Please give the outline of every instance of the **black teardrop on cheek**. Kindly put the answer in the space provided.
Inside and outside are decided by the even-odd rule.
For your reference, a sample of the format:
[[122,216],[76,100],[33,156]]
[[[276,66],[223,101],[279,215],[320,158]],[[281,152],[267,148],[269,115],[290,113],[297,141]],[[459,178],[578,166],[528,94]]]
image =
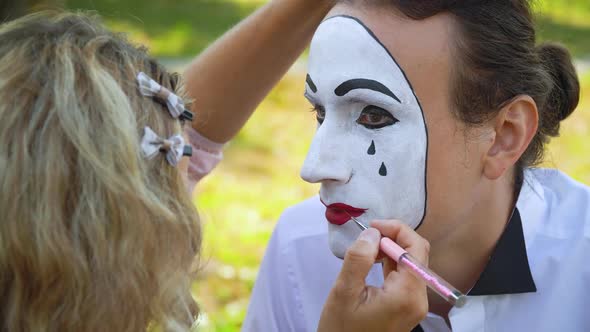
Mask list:
[[379,170],[379,174],[382,176],[386,176],[387,174],[387,169],[384,163],[383,162]]
[[367,152],[368,155],[375,155],[376,151],[375,145],[373,140]]

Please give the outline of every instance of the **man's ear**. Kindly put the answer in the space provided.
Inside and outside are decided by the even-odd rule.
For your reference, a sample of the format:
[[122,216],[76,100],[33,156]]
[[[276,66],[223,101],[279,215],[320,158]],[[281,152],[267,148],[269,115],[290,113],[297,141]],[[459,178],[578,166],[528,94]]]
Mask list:
[[529,95],[519,95],[510,100],[507,104],[504,105],[494,120],[494,136],[493,141],[484,158],[483,169],[484,174],[488,179],[493,180],[497,179],[503,175],[510,167],[514,165],[525,151],[536,134],[538,126],[538,110],[535,102]]

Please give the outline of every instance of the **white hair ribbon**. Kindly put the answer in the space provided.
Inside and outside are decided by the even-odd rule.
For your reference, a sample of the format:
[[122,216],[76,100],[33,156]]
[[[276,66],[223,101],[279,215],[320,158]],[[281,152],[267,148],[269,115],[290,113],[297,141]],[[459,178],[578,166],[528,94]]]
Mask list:
[[180,118],[192,121],[193,117],[192,112],[186,110],[184,103],[178,96],[158,83],[143,72],[139,72],[137,79],[139,86],[140,93],[145,96],[157,98],[165,102],[170,114],[174,118]]
[[151,159],[161,152],[166,152],[166,158],[169,164],[175,167],[183,156],[192,156],[192,149],[190,145],[186,145],[182,136],[178,134],[172,136],[167,139],[164,139],[158,136],[151,128],[146,126],[144,129],[144,134],[141,143],[141,147],[144,157]]

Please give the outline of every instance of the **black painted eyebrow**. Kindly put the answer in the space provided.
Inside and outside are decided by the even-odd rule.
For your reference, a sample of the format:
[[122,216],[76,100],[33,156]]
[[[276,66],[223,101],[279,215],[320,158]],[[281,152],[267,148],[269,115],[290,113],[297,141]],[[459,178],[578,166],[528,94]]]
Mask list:
[[377,81],[368,79],[351,79],[339,85],[334,91],[336,95],[340,97],[345,95],[351,91],[357,89],[366,89],[382,93],[394,99],[401,104],[400,100],[391,90],[381,83]]
[[317,91],[317,87],[314,83],[309,74],[307,74],[306,78],[306,82],[309,86],[313,93],[316,93]]

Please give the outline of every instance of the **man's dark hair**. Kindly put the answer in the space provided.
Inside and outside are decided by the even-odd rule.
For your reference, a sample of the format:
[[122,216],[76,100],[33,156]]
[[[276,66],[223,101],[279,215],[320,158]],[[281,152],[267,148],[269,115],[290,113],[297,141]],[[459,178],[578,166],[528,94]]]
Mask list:
[[448,13],[455,18],[458,36],[452,49],[454,62],[451,89],[456,116],[464,122],[473,126],[480,125],[494,117],[504,105],[517,95],[528,95],[533,98],[537,105],[539,113],[539,127],[537,133],[517,164],[517,185],[522,181],[523,168],[537,165],[542,161],[544,146],[550,138],[559,135],[560,122],[569,116],[577,106],[580,94],[579,81],[570,54],[566,48],[556,43],[544,43],[536,46],[536,35],[530,0],[380,0],[375,2],[361,1],[367,4],[375,4],[392,6],[404,15],[415,20],[423,20],[440,13]]

